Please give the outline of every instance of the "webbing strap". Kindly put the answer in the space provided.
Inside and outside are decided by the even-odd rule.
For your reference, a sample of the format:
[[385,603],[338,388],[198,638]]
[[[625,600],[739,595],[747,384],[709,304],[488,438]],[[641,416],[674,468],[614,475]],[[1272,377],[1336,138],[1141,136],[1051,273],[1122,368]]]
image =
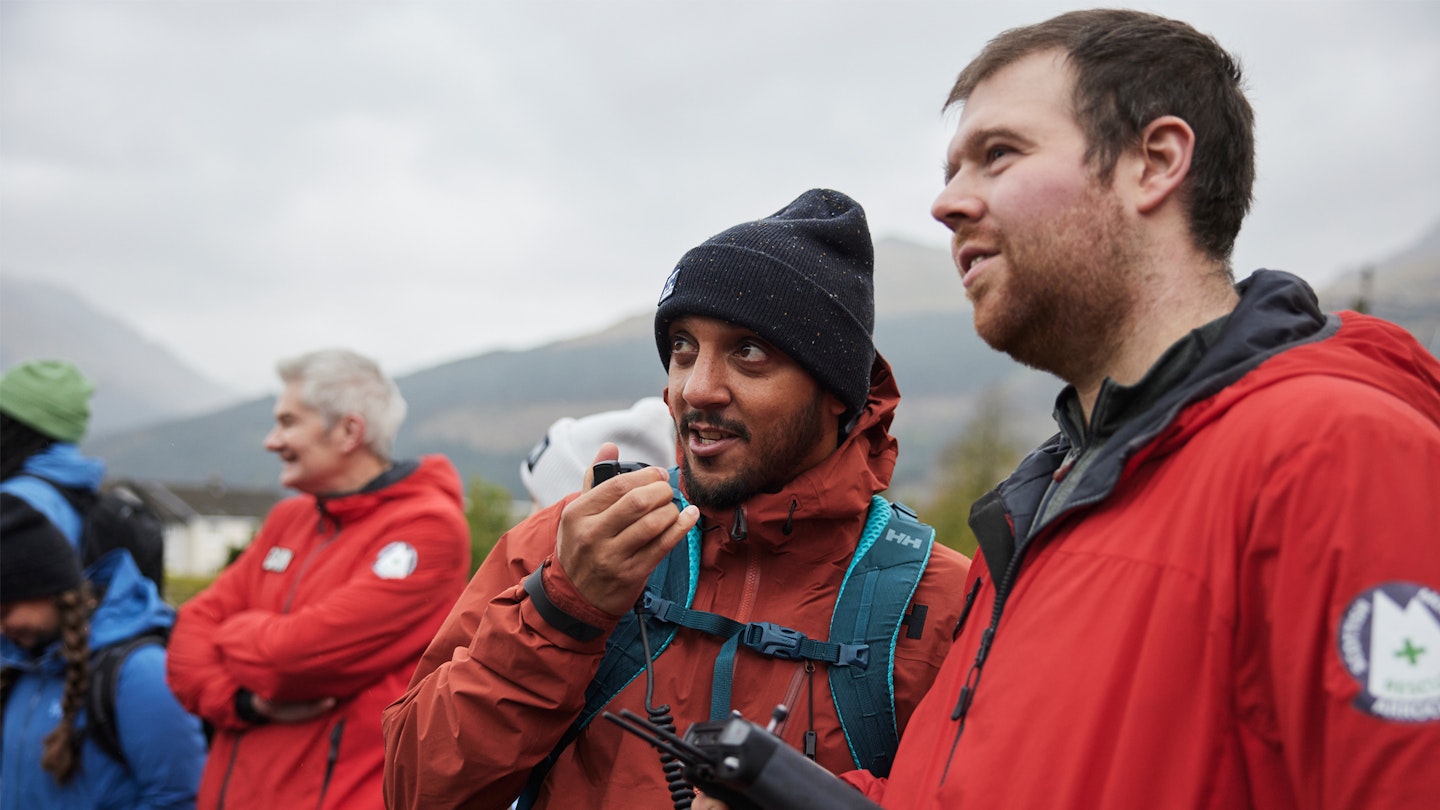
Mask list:
[[738,648],[739,634],[729,637],[717,657],[712,682],[712,696],[709,720],[714,721],[724,720],[728,716],[732,700],[733,666],[734,658]]
[[[727,639],[716,659],[712,679],[711,720],[723,720],[730,714],[734,660],[738,647],[742,645],[758,653],[787,660],[806,659],[825,662],[833,667],[867,668],[869,661],[869,644],[844,644],[810,639],[802,632],[770,622],[753,622],[745,624],[714,613],[685,608],[647,591],[641,611],[658,619]],[[871,504],[862,538],[870,538],[871,543],[890,519],[889,503],[877,498]]]
[[844,644],[810,639],[803,632],[770,622],[742,623],[715,613],[685,608],[648,590],[644,596],[641,612],[660,621],[699,631],[734,642],[762,654],[789,660],[809,659],[837,666],[866,666],[868,645]]

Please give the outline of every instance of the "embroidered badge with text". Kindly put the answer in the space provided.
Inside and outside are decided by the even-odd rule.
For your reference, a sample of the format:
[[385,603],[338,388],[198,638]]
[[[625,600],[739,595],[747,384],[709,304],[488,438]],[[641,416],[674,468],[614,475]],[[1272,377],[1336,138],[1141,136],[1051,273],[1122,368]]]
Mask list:
[[407,543],[396,541],[388,544],[380,550],[372,569],[380,579],[404,579],[414,572],[418,562],[418,553],[414,547]]
[[1341,662],[1361,687],[1353,705],[1362,711],[1387,720],[1407,722],[1425,722],[1440,719],[1440,595],[1433,589],[1410,582],[1391,581],[1365,591],[1351,601],[1341,617],[1338,645]]
[[272,547],[267,553],[262,563],[262,570],[277,573],[284,572],[294,557],[294,551],[280,547]]

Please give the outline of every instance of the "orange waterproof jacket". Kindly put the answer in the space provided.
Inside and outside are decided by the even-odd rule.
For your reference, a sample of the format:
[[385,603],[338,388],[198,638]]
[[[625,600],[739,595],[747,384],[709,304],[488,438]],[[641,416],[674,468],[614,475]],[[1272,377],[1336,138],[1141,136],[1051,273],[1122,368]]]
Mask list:
[[1070,448],[1060,436],[1039,450],[971,514],[983,551],[966,587],[977,595],[939,679],[911,721],[887,783],[859,773],[846,776],[887,808],[1138,809],[1434,808],[1440,800],[1440,422],[1440,363],[1396,325],[1353,313],[1321,315],[1307,286],[1291,275],[1261,271],[1241,286],[1242,302],[1186,379],[1106,442],[1057,517],[1035,530],[1038,501]]
[[[605,636],[583,643],[547,624],[525,593],[521,581],[553,556],[560,514],[567,499],[511,529],[491,552],[421,662],[408,693],[385,711],[386,797],[391,808],[504,808],[519,794],[532,767],[548,754],[584,705],[585,691],[604,653]],[[888,430],[899,395],[887,364],[877,357],[867,409],[837,451],[775,493],[756,495],[743,505],[743,527],[734,538],[735,513],[705,513],[699,580],[693,607],[742,621],[772,621],[825,640],[842,577],[861,534],[871,496],[887,488],[898,449]],[[670,808],[671,802],[655,748],[598,717],[560,757],[541,789],[537,807]],[[763,724],[779,702],[793,708],[779,733],[799,748],[813,711],[820,763],[835,772],[854,768],[830,695],[826,667],[762,656],[742,648],[735,658],[732,707]],[[959,611],[968,559],[937,544],[912,602],[929,607],[918,640],[902,632],[896,651],[895,683],[898,722],[902,728],[943,661]],[[655,664],[654,703],[670,705],[679,731],[708,718],[713,671],[721,639],[682,628]],[[543,583],[549,597],[568,614],[609,632],[617,619],[587,604],[557,564],[544,568]],[[643,715],[646,679],[642,673],[606,708],[617,713],[622,706]]]
[[[216,727],[200,789],[199,808],[332,808],[350,810],[381,807],[382,748],[380,711],[403,692],[420,655],[463,588],[469,565],[469,530],[463,514],[461,482],[451,462],[437,455],[397,466],[358,493],[322,499],[307,495],[289,498],[276,506],[249,547],[210,587],[181,606],[169,647],[168,677],[181,704]],[[306,701],[335,696],[335,709],[309,722],[251,724],[236,714],[236,694],[242,688],[275,701]]]

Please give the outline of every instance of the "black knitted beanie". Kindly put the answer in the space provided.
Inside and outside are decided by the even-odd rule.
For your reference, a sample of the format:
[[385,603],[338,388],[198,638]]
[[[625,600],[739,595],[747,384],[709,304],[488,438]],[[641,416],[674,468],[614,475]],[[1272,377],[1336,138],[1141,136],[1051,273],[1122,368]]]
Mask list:
[[9,493],[0,493],[0,601],[6,603],[56,595],[80,587],[82,576],[76,552],[66,537],[42,514],[21,498]]
[[863,207],[841,192],[814,188],[769,217],[731,227],[687,252],[671,273],[660,296],[655,321],[655,336],[662,361],[668,371],[671,353],[669,323],[684,315],[707,315],[751,330],[793,359],[846,406],[845,423],[862,410],[868,398],[870,370],[874,359],[873,247]]

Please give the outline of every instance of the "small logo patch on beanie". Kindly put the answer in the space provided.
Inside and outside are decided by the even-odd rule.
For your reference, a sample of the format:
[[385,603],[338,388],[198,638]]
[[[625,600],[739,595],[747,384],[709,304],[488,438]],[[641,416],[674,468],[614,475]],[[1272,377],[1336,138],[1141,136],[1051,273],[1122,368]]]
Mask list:
[[666,282],[663,288],[657,305],[666,301],[674,292],[680,269],[677,265],[668,277]]

